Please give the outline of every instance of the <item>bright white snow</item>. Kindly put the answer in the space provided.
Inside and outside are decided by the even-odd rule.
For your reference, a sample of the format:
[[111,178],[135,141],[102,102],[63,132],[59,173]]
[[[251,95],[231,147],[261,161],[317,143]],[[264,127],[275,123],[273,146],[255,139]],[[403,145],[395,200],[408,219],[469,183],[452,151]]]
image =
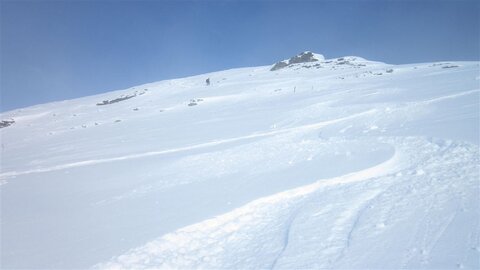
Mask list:
[[[0,120],[14,119],[16,123],[0,130],[2,148],[0,179],[1,205],[1,268],[69,268],[130,269],[157,268],[324,269],[378,268],[382,269],[457,268],[480,269],[480,222],[479,127],[480,87],[478,62],[454,62],[390,65],[351,56],[296,64],[271,72],[271,66],[236,69],[143,85],[129,89],[67,101],[52,103],[1,113]],[[212,85],[204,84],[209,77]]]

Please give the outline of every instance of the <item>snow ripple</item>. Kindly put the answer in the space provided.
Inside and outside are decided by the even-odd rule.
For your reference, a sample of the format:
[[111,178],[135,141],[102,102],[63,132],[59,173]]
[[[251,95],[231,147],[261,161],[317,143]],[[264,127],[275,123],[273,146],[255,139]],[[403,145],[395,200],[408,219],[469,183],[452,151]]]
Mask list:
[[[382,139],[395,146],[395,154],[388,160],[376,166],[357,172],[329,179],[323,179],[311,184],[255,200],[226,214],[177,230],[104,263],[93,266],[98,269],[224,269],[228,268],[263,269],[289,269],[293,267],[310,268],[335,268],[372,267],[376,265],[397,268],[403,266],[416,267],[428,265],[439,267],[438,258],[427,257],[431,250],[448,236],[447,229],[455,220],[456,216],[441,217],[436,215],[435,209],[441,209],[451,196],[447,191],[462,194],[462,188],[478,188],[478,149],[472,145],[410,137],[405,139],[393,138]],[[370,252],[379,252],[375,245],[358,247],[357,240],[361,243],[375,242],[400,230],[407,230],[411,226],[420,230],[425,225],[431,224],[423,235],[429,239],[433,236],[433,242],[422,248],[425,239],[412,238],[410,242],[393,238],[393,243],[383,242],[383,251],[373,259],[369,256],[367,265],[362,265],[364,256]],[[436,201],[422,198],[436,196],[437,205],[431,205],[426,220],[416,217],[417,224],[410,225],[409,214],[424,215],[423,207],[413,211],[410,202]],[[436,175],[452,171],[448,169],[438,170],[444,166],[449,166],[448,161],[457,169],[459,163],[463,164],[463,186],[455,184],[457,179],[449,177],[442,178]],[[420,260],[414,255],[415,250],[424,250]],[[375,228],[369,227],[372,223],[377,224]]]

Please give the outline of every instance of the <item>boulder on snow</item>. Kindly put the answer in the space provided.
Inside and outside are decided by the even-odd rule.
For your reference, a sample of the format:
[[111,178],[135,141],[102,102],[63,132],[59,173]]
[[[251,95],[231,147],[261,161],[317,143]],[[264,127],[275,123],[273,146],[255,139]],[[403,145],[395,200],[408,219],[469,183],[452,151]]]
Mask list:
[[16,122],[12,119],[8,119],[10,120],[4,120],[0,121],[0,128],[8,127],[9,126],[15,123]]
[[189,103],[188,102],[188,106],[194,106],[198,105],[198,103],[203,101],[203,100],[202,98],[198,98],[196,99],[191,99]]
[[273,71],[283,68],[289,65],[284,61],[279,61],[281,62],[278,62],[269,70]]
[[322,61],[324,60],[324,56],[319,54],[316,54],[312,52],[308,51],[299,54],[290,58],[291,59],[281,61],[276,63],[270,70],[273,71],[281,69],[294,64],[303,63],[313,62]]
[[136,94],[132,95],[128,95],[119,97],[115,99],[109,100],[105,100],[100,103],[95,104],[98,106],[111,104],[115,103],[132,98],[136,96]]
[[138,96],[145,94],[148,89],[144,89],[144,91],[136,91],[132,94],[123,95],[117,98],[110,100],[103,100],[103,101],[96,104],[98,106],[107,105],[130,99],[135,97]]

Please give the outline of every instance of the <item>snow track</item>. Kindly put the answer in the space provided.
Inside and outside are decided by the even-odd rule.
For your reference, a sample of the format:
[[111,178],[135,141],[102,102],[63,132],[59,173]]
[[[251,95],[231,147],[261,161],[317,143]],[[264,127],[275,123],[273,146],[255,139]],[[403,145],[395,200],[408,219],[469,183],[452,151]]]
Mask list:
[[4,172],[0,173],[0,180],[17,176],[35,173],[39,173],[55,171],[98,164],[107,163],[118,161],[137,159],[182,152],[212,147],[220,145],[239,142],[254,139],[277,135],[292,132],[302,132],[314,130],[330,125],[353,119],[371,114],[377,111],[375,108],[370,110],[358,113],[345,117],[330,120],[318,123],[288,128],[279,129],[270,131],[257,133],[239,137],[226,139],[216,140],[211,142],[165,150],[155,151],[108,158],[87,160],[63,164],[50,167],[31,169],[33,170]]
[[[470,188],[478,190],[478,149],[471,145],[456,145],[452,141],[443,147],[422,138],[383,139],[396,146],[395,155],[380,165],[344,176],[319,180],[312,184],[259,199],[223,215],[178,230],[163,236],[110,261],[96,266],[100,269],[141,269],[152,268],[201,269],[234,268],[255,269],[262,268],[289,269],[296,267],[307,268],[344,268],[352,258],[359,255],[357,242],[361,237],[373,242],[395,231],[408,229],[411,223],[401,213],[405,201],[420,199],[425,196],[444,196],[452,185],[458,188],[460,180],[464,186],[455,192]],[[423,233],[424,237],[432,238],[428,247],[424,239],[412,237],[410,243],[404,239],[394,239],[399,249],[386,248],[374,260],[386,262],[388,258],[380,257],[405,257],[406,261],[393,260],[389,266],[395,268],[410,265],[440,267],[438,258],[429,258],[428,253],[441,241],[448,237],[446,230],[455,219],[455,211],[445,218],[439,217],[428,217],[413,227],[420,229],[429,223],[438,226]],[[439,173],[439,167],[452,160],[464,164],[462,177],[458,179],[438,179],[436,183],[423,182],[412,182],[411,178],[424,179],[426,175],[435,180]],[[417,247],[427,257],[415,260],[409,253]],[[365,226],[373,223],[377,227],[368,233],[362,234]],[[437,200],[434,207],[441,209],[447,201]],[[392,204],[385,201],[395,202],[399,212],[392,212]],[[472,267],[478,266],[474,260],[469,260]],[[423,210],[419,209],[414,215],[423,215]],[[315,252],[316,256],[309,256],[308,252]],[[459,203],[467,198],[458,197]],[[366,251],[376,248],[365,246]],[[431,194],[438,188],[443,191]],[[473,227],[477,221],[472,220]],[[414,155],[417,151],[423,154]]]

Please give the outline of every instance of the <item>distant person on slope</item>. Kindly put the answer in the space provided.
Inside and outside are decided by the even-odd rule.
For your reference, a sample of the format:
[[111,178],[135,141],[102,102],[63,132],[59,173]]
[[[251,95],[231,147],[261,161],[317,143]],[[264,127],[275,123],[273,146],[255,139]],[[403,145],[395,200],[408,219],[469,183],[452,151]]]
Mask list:
[[206,80],[206,85],[209,86],[210,84],[210,80],[208,77]]

